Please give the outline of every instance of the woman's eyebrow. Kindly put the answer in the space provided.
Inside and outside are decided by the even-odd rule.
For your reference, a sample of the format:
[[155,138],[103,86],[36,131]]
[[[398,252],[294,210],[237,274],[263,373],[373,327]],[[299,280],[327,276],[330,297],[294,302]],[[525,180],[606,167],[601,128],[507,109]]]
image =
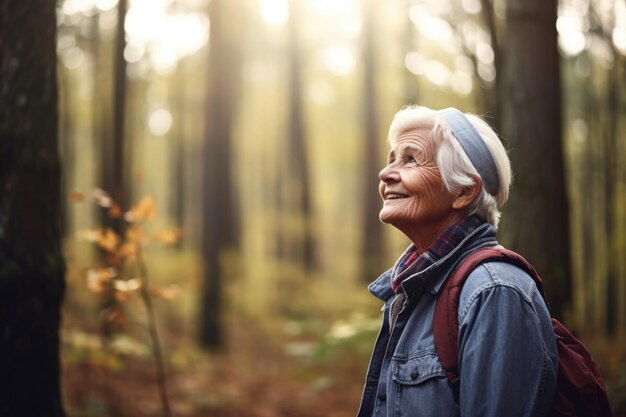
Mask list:
[[408,153],[410,154],[415,153],[420,151],[420,149],[412,145],[406,145],[401,150],[403,154],[407,154]]
[[[402,155],[418,153],[421,152],[419,148],[415,146],[411,145],[406,145],[401,148],[397,150],[398,153]],[[388,155],[388,159],[392,159],[396,157],[396,151],[396,150],[391,149]]]

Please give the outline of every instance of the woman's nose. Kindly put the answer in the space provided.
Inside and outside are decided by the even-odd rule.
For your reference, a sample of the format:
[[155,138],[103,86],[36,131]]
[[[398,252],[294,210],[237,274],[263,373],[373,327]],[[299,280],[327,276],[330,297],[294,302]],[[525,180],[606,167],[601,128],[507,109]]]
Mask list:
[[394,163],[391,163],[386,166],[380,171],[379,176],[380,180],[386,183],[389,182],[399,181],[399,176],[397,168]]

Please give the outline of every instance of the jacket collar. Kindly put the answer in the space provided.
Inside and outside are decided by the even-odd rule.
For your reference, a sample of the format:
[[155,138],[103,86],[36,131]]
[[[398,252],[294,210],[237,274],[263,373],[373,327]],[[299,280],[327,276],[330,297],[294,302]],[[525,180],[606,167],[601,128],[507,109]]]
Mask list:
[[[438,294],[450,273],[460,260],[474,250],[484,246],[493,246],[498,244],[495,235],[495,228],[488,223],[484,223],[477,228],[464,239],[449,253],[427,268],[412,275],[403,281],[402,288],[410,299],[412,294],[421,293],[424,289],[434,295]],[[386,302],[395,295],[391,286],[391,276],[393,272],[393,268],[385,272],[373,282],[369,285],[368,290],[375,296]]]

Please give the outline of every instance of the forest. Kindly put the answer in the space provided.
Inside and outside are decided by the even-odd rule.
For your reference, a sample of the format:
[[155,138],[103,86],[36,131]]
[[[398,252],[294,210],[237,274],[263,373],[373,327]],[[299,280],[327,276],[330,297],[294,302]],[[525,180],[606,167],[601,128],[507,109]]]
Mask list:
[[626,1],[616,0],[0,0],[0,416],[137,417],[146,416],[344,417],[356,415],[370,354],[380,325],[380,302],[367,292],[367,285],[390,267],[410,242],[401,232],[379,221],[378,172],[386,164],[388,124],[399,109],[412,103],[440,109],[452,106],[481,116],[495,129],[509,153],[515,178],[498,233],[500,243],[523,254],[542,275],[552,311],[590,350],[606,384],[615,416],[626,416]]

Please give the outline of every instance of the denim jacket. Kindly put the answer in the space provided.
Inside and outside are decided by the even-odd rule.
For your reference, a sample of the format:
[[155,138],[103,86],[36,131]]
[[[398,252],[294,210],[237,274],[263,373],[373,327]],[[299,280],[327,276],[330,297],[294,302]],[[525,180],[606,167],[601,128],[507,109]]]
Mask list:
[[460,260],[479,247],[497,245],[494,227],[485,223],[477,228],[446,256],[424,270],[414,273],[401,284],[407,296],[391,330],[389,320],[389,309],[394,296],[390,283],[391,270],[387,271],[369,286],[370,292],[384,301],[382,324],[369,365],[358,417],[406,417],[491,416],[495,417],[546,416],[555,392],[558,365],[556,343],[548,310],[532,278],[519,268],[506,263],[490,262],[480,265],[469,276],[461,293],[458,312],[459,328],[459,365],[460,383],[457,402],[436,351],[433,334],[433,315],[436,298],[451,271]]

